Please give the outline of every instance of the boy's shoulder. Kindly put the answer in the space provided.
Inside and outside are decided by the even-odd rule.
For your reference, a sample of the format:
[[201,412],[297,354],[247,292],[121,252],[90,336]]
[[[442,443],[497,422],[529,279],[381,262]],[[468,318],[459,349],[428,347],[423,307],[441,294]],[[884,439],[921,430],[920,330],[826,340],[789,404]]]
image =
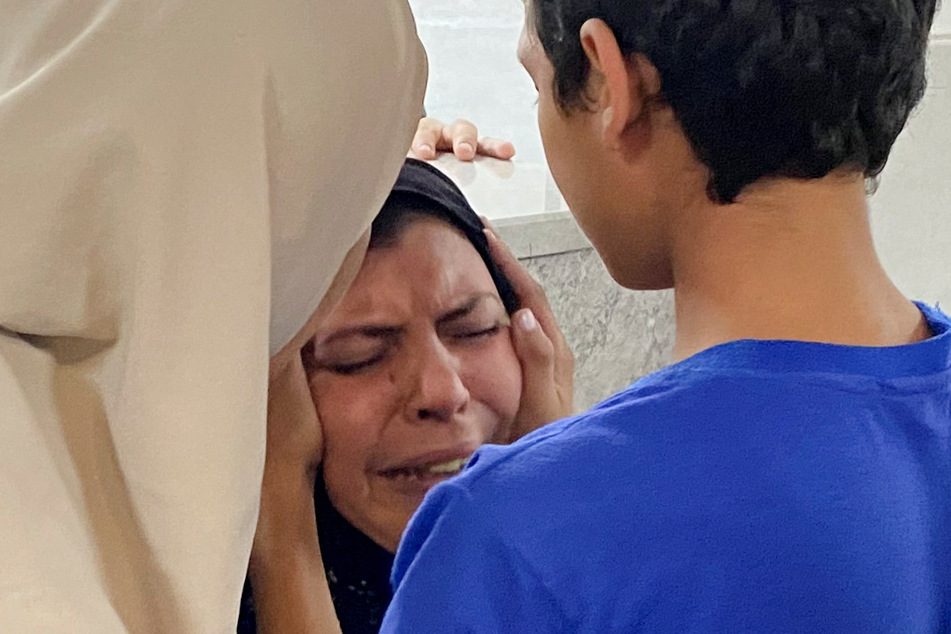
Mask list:
[[[816,630],[816,615],[836,623],[835,631],[868,631],[867,623],[885,623],[895,612],[841,611],[871,595],[884,597],[877,605],[925,605],[927,593],[908,593],[906,581],[922,587],[947,565],[919,554],[934,551],[926,533],[911,541],[904,525],[884,534],[882,527],[896,518],[936,518],[935,525],[947,525],[947,497],[928,502],[936,484],[947,481],[948,396],[951,391],[951,331],[944,317],[932,319],[936,339],[899,350],[858,349],[791,342],[736,342],[650,375],[584,413],[547,426],[510,445],[481,448],[463,473],[431,491],[407,530],[394,570],[395,583],[413,574],[421,605],[443,591],[448,579],[461,579],[451,603],[464,623],[493,609],[519,623],[527,608],[566,625],[549,631],[630,631],[634,622],[658,631],[684,631],[706,618],[712,631],[783,629]],[[802,576],[804,570],[830,570],[826,586]],[[904,570],[893,576],[854,574],[856,570]],[[484,600],[470,597],[489,588],[502,588]],[[854,598],[829,602],[845,586]],[[743,621],[744,615],[761,615],[761,621]],[[438,580],[438,591],[420,579]],[[842,500],[848,500],[852,510],[843,513]]]
[[528,499],[540,503],[571,491],[570,482],[580,483],[578,493],[587,495],[594,483],[623,482],[678,463],[677,453],[699,450],[726,460],[734,453],[779,450],[799,432],[807,436],[838,428],[843,417],[879,406],[881,399],[900,399],[928,391],[947,393],[951,367],[951,320],[939,310],[919,304],[936,335],[932,340],[913,345],[879,349],[784,341],[737,341],[715,347],[645,377],[583,413],[546,426],[507,446],[485,446],[476,453],[467,469],[456,480],[473,496],[484,495],[496,501],[510,491],[514,503],[524,504],[526,488],[540,493]]
[[472,497],[489,496],[497,503],[510,491],[514,503],[524,504],[526,499],[544,502],[545,495],[524,496],[526,486],[537,492],[548,490],[567,492],[572,482],[580,484],[579,493],[590,494],[584,483],[589,478],[609,478],[611,470],[636,471],[639,467],[650,468],[646,463],[663,456],[661,449],[681,440],[684,432],[690,433],[716,425],[715,419],[729,408],[741,408],[758,388],[729,373],[681,366],[672,366],[648,376],[606,399],[587,411],[545,426],[510,445],[486,445],[478,450],[463,473],[453,480]]

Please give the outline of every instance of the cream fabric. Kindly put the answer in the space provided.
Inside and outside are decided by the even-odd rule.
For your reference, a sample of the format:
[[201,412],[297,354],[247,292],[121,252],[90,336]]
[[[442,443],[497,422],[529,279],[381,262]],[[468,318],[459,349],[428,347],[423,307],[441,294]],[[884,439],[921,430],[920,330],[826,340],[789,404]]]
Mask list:
[[3,0],[0,4],[0,573],[0,632],[232,632],[255,522],[264,451],[267,359],[300,329],[323,295],[347,250],[363,232],[395,179],[422,107],[426,63],[406,0]]

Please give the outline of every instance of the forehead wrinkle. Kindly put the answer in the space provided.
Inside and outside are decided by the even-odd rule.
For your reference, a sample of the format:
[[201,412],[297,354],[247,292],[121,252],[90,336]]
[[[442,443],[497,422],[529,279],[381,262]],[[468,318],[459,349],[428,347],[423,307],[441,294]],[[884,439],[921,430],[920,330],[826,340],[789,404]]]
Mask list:
[[[484,296],[493,297],[501,304],[487,268],[475,249],[463,235],[450,227],[419,220],[414,227],[439,227],[439,233],[419,233],[410,226],[396,245],[370,250],[357,279],[322,330],[325,336],[350,326],[400,327],[405,330],[418,316],[426,315],[428,319],[445,321],[446,316],[458,311],[467,302],[473,303],[467,313],[478,307],[478,298]],[[420,252],[430,253],[430,257],[415,258]],[[463,315],[451,315],[456,319]]]
[[388,326],[368,324],[363,324],[343,328],[329,333],[322,337],[319,333],[315,338],[315,344],[318,346],[324,346],[354,337],[360,337],[378,339],[391,339],[396,337],[403,333],[405,328],[397,326]]
[[459,306],[449,311],[437,318],[436,323],[443,324],[464,318],[473,312],[479,305],[488,300],[493,300],[501,306],[501,300],[496,294],[485,292],[472,295]]

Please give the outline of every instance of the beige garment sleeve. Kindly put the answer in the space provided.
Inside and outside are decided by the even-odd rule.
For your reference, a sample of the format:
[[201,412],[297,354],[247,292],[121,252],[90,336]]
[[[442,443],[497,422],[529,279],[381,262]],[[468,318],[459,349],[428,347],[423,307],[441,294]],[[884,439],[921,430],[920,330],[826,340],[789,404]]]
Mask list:
[[406,0],[6,0],[0,4],[0,516],[0,632],[232,632],[255,524],[263,459],[267,358],[297,332],[320,301],[347,250],[364,231],[395,179],[421,110],[427,67]]

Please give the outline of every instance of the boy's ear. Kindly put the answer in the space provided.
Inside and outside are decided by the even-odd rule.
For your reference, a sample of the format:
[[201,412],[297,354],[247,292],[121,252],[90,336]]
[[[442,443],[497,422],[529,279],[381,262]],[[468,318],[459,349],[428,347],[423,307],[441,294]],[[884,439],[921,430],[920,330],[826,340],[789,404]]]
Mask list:
[[643,55],[624,56],[610,27],[602,19],[589,19],[582,26],[580,32],[581,43],[592,70],[589,91],[596,112],[600,114],[602,139],[606,147],[620,150],[625,132],[647,114],[649,101],[660,93],[660,78],[656,68]]

